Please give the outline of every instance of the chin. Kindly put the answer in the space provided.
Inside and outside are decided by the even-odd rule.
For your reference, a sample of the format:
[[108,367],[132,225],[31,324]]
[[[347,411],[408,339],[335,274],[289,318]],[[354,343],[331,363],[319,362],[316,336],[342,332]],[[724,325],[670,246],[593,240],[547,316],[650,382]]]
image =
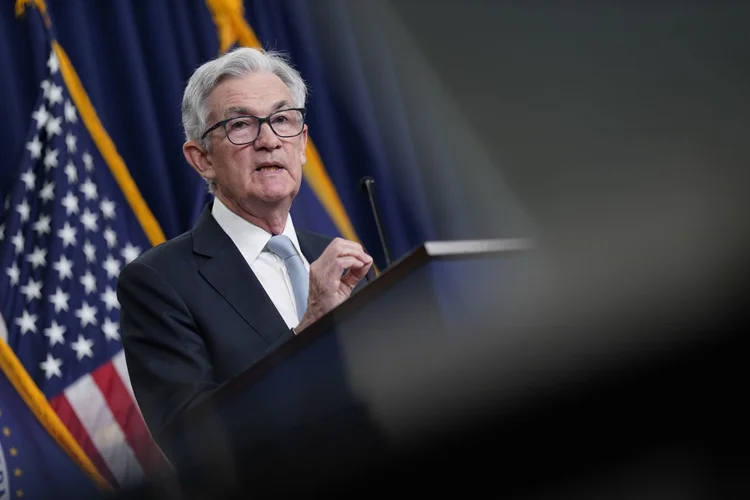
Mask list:
[[267,203],[277,203],[292,199],[295,193],[289,190],[270,190],[259,194],[257,197]]

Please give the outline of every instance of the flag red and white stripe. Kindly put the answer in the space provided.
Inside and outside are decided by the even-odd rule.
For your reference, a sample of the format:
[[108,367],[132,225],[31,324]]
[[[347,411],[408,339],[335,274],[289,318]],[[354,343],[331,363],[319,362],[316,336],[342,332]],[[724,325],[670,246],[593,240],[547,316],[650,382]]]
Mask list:
[[144,478],[146,471],[157,470],[165,465],[166,461],[153,440],[138,409],[128,375],[124,355],[122,351],[111,360],[67,387],[62,393],[51,400],[51,405],[61,420],[104,476],[115,484],[124,487],[136,484]]

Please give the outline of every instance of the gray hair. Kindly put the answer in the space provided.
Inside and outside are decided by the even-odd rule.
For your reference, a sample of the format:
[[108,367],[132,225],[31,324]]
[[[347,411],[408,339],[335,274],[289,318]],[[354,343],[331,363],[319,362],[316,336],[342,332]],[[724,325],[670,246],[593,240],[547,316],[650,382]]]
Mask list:
[[[207,130],[210,111],[208,104],[208,99],[212,91],[225,79],[242,77],[254,72],[268,72],[278,76],[290,91],[294,107],[305,107],[308,89],[299,72],[291,66],[288,56],[281,52],[244,47],[240,47],[203,64],[197,68],[189,80],[184,93],[182,103],[182,122],[186,140],[201,141],[200,136]],[[209,150],[210,142],[208,137],[200,143],[205,150]],[[215,183],[208,180],[208,191],[215,193]]]

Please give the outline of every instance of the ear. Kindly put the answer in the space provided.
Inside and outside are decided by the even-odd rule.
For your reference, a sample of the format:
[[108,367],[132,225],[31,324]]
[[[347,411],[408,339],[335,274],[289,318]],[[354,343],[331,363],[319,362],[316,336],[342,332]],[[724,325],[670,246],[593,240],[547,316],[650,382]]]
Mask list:
[[305,165],[306,161],[306,148],[308,137],[308,126],[305,124],[303,128],[303,131],[301,135],[300,153],[300,157],[301,165]]
[[208,154],[197,141],[192,140],[186,142],[183,146],[183,153],[187,161],[196,171],[201,177],[207,180],[216,178],[213,166]]

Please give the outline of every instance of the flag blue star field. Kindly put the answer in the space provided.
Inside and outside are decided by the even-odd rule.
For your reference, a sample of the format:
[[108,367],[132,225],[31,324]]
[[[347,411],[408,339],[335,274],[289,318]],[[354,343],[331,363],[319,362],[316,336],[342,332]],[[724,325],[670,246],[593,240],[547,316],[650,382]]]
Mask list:
[[[163,459],[147,430],[132,394],[119,333],[119,305],[115,291],[119,270],[151,245],[127,200],[87,130],[65,84],[57,57],[52,51],[47,62],[47,77],[40,83],[38,100],[30,119],[25,151],[18,170],[18,177],[5,202],[0,228],[0,334],[59,419],[99,472],[115,487],[133,484]],[[0,410],[7,403],[5,386],[0,393]]]
[[0,370],[0,500],[50,498],[96,498],[100,493],[92,480],[65,453],[34,416],[6,377],[4,372]]

